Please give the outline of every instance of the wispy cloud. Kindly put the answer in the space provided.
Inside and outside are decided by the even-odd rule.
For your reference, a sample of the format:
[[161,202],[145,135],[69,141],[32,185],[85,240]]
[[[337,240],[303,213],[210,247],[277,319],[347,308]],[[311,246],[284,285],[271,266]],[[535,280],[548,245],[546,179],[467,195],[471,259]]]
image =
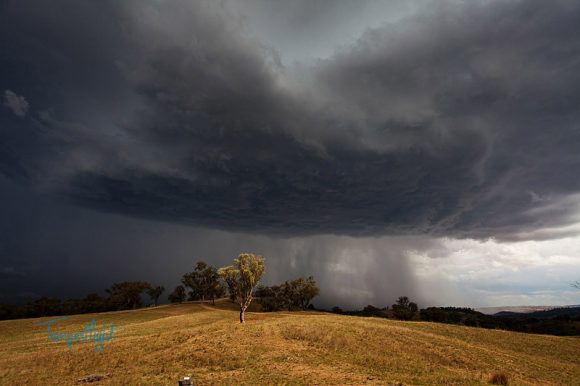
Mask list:
[[17,95],[17,94],[10,90],[5,90],[4,95],[4,106],[8,108],[16,115],[20,117],[25,117],[27,113],[29,108],[29,104],[24,96]]

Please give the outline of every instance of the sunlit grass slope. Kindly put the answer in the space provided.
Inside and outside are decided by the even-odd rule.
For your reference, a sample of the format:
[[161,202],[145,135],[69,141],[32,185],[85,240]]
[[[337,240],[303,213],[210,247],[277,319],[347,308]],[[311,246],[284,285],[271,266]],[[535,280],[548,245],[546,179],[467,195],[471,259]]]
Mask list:
[[430,323],[397,321],[306,312],[262,313],[248,313],[246,325],[239,325],[236,310],[223,300],[216,308],[194,304],[172,305],[143,310],[73,316],[56,324],[59,331],[79,331],[91,320],[113,322],[123,329],[114,333],[113,341],[103,343],[103,352],[95,352],[93,343],[73,343],[70,352],[66,344],[50,342],[45,328],[35,324],[51,318],[28,319],[0,322],[0,383],[4,385],[30,384],[35,385],[76,384],[79,378],[92,374],[110,374],[97,385],[176,385],[181,376],[190,375],[196,384],[350,384],[465,385],[486,384],[493,373],[506,373],[511,384],[580,385],[580,338],[534,335]]

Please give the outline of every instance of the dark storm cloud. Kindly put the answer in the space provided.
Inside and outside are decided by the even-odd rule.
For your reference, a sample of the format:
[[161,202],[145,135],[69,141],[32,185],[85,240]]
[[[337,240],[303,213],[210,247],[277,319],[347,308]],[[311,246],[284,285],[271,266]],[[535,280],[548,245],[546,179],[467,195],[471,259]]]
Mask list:
[[314,236],[299,238],[282,238],[218,231],[107,214],[52,201],[49,197],[34,193],[0,176],[0,302],[24,302],[41,296],[70,297],[82,297],[89,293],[102,293],[114,282],[129,280],[146,280],[156,285],[163,285],[167,290],[163,297],[180,282],[181,275],[193,269],[195,261],[202,260],[219,267],[227,264],[242,251],[251,251],[264,255],[267,263],[264,284],[275,284],[301,276],[313,275],[322,291],[316,302],[317,306],[361,307],[367,304],[390,305],[398,294],[404,293],[420,301],[424,299],[415,287],[415,279],[408,261],[404,257],[409,249],[423,251],[439,243],[415,237],[385,238],[356,238],[341,236]]
[[330,233],[356,235],[407,234],[516,238],[522,233],[572,222],[557,203],[580,191],[576,170],[580,170],[580,89],[580,7],[576,1],[426,2],[414,16],[365,32],[355,44],[311,65],[284,67],[274,48],[250,37],[241,17],[222,2],[61,2],[59,7],[32,1],[2,3],[1,25],[2,47],[0,86],[26,98],[32,108],[24,122],[5,108],[0,118],[0,167],[4,173],[83,205],[106,211],[231,230],[289,235]]

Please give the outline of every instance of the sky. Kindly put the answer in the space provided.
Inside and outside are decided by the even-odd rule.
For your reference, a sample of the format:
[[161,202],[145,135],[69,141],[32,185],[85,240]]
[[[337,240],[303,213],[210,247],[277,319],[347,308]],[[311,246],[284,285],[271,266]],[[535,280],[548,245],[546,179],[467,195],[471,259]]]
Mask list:
[[265,285],[312,274],[322,290],[316,306],[354,308],[370,304],[385,307],[404,294],[421,305],[487,306],[580,304],[580,292],[570,286],[580,275],[580,2],[569,0],[446,0],[268,1],[264,0],[170,1],[0,0],[0,302],[23,302],[44,295],[65,298],[100,292],[119,280],[145,280],[172,289],[199,259],[216,266],[226,265],[241,252],[254,252],[266,256]]

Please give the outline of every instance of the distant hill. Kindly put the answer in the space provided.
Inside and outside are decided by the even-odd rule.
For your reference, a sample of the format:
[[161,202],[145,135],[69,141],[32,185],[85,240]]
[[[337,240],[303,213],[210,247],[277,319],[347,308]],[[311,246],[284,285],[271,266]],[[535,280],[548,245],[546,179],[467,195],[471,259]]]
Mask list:
[[66,342],[53,343],[47,337],[47,328],[37,324],[50,318],[26,319],[0,321],[0,385],[31,384],[35,385],[78,384],[79,379],[95,374],[104,375],[97,385],[141,384],[146,385],[175,385],[182,376],[191,376],[194,385],[320,384],[486,385],[494,374],[506,373],[510,385],[568,385],[577,384],[580,371],[580,341],[578,337],[546,336],[428,322],[406,322],[374,317],[359,317],[316,312],[249,312],[245,326],[238,323],[238,313],[234,305],[225,301],[214,306],[197,304],[175,304],[136,310],[71,316],[54,327],[57,331],[79,331],[94,318],[97,324],[113,322],[121,328],[111,341],[104,342],[102,352],[95,352],[93,343],[74,343],[69,352]]
[[545,306],[514,306],[492,307],[483,307],[475,308],[476,311],[489,315],[497,314],[501,312],[522,313],[530,313],[540,311],[550,310],[556,308],[580,307],[580,305],[552,306],[547,305]]
[[580,306],[567,306],[565,307],[553,308],[545,310],[540,311],[528,312],[514,312],[502,311],[497,313],[493,315],[494,317],[505,318],[514,318],[521,319],[528,318],[545,319],[549,319],[559,317],[580,317]]

